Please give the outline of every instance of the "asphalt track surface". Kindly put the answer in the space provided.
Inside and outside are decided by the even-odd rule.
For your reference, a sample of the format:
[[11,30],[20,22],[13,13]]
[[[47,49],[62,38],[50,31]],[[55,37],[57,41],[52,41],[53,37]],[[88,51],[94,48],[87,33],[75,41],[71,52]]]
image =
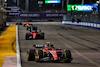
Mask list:
[[[24,27],[20,25],[19,28],[19,41],[21,52],[21,57],[22,67],[100,67],[100,31],[98,30],[94,30],[80,27],[70,26],[58,24],[59,25],[53,24],[34,24],[39,28],[37,29],[41,29],[41,31],[45,33],[45,39],[43,40],[39,39],[41,40],[25,40],[25,34],[28,32],[25,27]],[[57,48],[59,48],[71,50],[73,58],[73,61],[71,63],[57,62],[59,63],[52,62],[48,62],[38,63],[34,61],[28,61],[27,58],[27,49],[33,48],[32,47],[32,45],[35,44],[44,44],[49,41]]]

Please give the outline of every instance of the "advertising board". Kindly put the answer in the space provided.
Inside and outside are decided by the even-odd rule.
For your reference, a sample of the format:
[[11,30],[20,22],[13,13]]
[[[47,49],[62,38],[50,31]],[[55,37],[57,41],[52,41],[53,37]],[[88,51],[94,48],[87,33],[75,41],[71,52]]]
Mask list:
[[45,0],[45,4],[50,4],[57,3],[55,4],[60,3],[61,3],[61,0]]
[[96,8],[96,11],[98,11],[98,7],[97,6],[99,5],[96,4],[92,4],[94,5],[67,5],[67,11],[93,11],[93,8]]
[[20,15],[20,12],[8,12],[8,15]]
[[20,17],[63,17],[64,14],[67,14],[65,13],[20,13]]

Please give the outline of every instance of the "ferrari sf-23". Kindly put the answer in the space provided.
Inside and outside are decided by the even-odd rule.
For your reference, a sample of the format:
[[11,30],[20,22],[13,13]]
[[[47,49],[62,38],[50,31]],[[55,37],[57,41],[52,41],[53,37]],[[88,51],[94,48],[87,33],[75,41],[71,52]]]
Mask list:
[[45,45],[33,45],[33,49],[28,49],[27,52],[28,61],[34,61],[38,62],[49,61],[57,61],[58,62],[63,61],[67,63],[71,63],[71,62],[73,59],[71,53],[71,51],[70,50],[56,49],[53,45],[53,44],[48,43]]
[[42,30],[33,30],[33,32],[27,33],[26,34],[25,38],[26,40],[35,39],[44,39],[44,33],[40,31]]

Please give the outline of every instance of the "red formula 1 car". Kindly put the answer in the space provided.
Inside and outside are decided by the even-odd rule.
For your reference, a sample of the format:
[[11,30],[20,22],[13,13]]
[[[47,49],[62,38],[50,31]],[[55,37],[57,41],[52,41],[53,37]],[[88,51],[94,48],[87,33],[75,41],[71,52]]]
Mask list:
[[[45,45],[33,45],[33,49],[28,49],[27,52],[28,61],[35,61],[39,62],[46,61],[63,61],[69,63],[71,63],[72,59],[73,59],[71,55],[71,51],[69,50],[55,49],[53,45],[51,44],[52,45],[48,44],[47,45],[43,46]],[[39,48],[41,49],[38,49]]]
[[25,40],[26,38],[26,40],[33,39],[44,39],[44,34],[45,33],[41,32],[41,30],[34,30],[33,32],[27,33],[26,34]]

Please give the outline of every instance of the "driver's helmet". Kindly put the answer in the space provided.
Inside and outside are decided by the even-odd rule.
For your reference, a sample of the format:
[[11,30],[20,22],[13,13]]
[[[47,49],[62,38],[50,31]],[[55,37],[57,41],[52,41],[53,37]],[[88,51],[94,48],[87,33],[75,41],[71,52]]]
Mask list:
[[47,45],[45,46],[49,47],[50,46],[50,42],[47,42]]
[[53,44],[49,43],[51,42],[46,42],[48,43],[44,46],[47,47],[54,48]]

